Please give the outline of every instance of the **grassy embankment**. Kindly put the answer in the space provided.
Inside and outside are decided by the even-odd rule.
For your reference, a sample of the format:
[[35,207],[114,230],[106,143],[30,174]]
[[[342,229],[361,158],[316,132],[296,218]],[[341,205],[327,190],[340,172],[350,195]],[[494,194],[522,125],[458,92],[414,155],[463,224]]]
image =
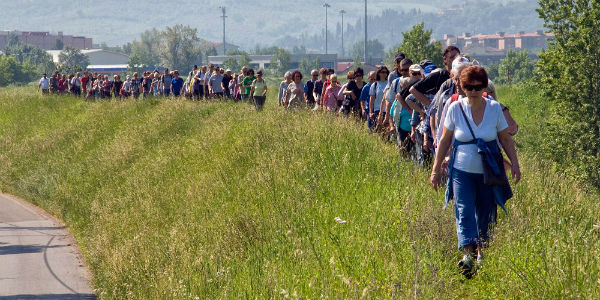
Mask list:
[[501,214],[494,242],[488,251],[484,267],[474,279],[466,280],[454,270],[460,255],[457,251],[453,209],[443,210],[443,193],[435,193],[428,185],[428,170],[420,170],[352,120],[309,112],[289,113],[275,107],[272,90],[265,112],[256,113],[246,104],[218,103],[193,103],[186,100],[90,103],[68,97],[40,97],[31,89],[0,89],[0,188],[29,200],[66,221],[81,246],[94,275],[94,284],[101,299],[151,299],[288,298],[397,298],[600,298],[600,228],[598,194],[580,190],[572,182],[536,159],[535,142],[544,137],[543,119],[545,104],[536,94],[519,89],[500,88],[499,94],[521,125],[518,142],[524,177],[507,206],[510,215]]

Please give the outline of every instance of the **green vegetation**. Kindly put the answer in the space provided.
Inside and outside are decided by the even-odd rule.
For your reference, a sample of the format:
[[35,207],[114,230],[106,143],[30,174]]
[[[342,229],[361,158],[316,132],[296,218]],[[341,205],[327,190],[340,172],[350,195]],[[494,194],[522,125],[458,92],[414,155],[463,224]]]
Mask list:
[[600,40],[597,32],[600,27],[600,3],[596,1],[580,1],[566,2],[551,0],[540,0],[538,11],[546,26],[554,33],[556,38],[540,56],[539,71],[536,77],[536,83],[543,90],[546,101],[551,101],[551,108],[548,112],[548,133],[552,138],[545,140],[541,145],[546,152],[548,158],[556,163],[558,167],[579,180],[588,183],[596,188],[600,188],[600,103],[598,99],[600,94]]
[[497,84],[504,84],[523,83],[533,78],[535,66],[536,62],[532,61],[527,50],[515,51],[517,50],[508,50],[505,58],[501,59],[500,64],[494,64],[486,67],[489,77]]
[[21,63],[14,57],[4,56],[0,56],[0,87],[4,87],[13,84],[25,84],[29,83],[34,80],[37,74],[34,67],[27,63]]
[[443,210],[443,193],[435,193],[427,183],[429,172],[415,166],[351,119],[310,112],[289,113],[274,106],[276,94],[272,88],[265,112],[257,113],[245,103],[198,103],[185,100],[86,102],[69,97],[40,97],[31,89],[0,89],[0,186],[2,190],[26,198],[66,221],[81,246],[94,275],[94,284],[101,299],[270,299],[277,298],[394,299],[600,298],[600,223],[598,194],[585,191],[538,159],[538,142],[546,137],[543,121],[549,106],[533,88],[498,88],[500,99],[508,105],[521,127],[517,140],[524,176],[507,206],[510,215],[501,214],[495,238],[486,254],[485,266],[473,280],[465,280],[454,268],[461,254],[457,251],[453,209]]
[[396,52],[402,52],[416,64],[425,59],[430,60],[439,67],[443,67],[442,48],[440,41],[431,42],[432,30],[425,30],[424,23],[419,23],[412,27],[412,29],[403,33],[402,43],[399,45],[390,49],[386,55],[385,61],[388,66],[393,66]]

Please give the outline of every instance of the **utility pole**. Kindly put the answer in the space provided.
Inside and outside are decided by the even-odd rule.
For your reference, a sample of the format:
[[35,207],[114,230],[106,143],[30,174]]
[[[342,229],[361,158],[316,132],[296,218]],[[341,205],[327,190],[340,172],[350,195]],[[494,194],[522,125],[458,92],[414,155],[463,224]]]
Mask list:
[[365,0],[364,3],[365,4],[364,7],[365,12],[364,19],[364,60],[365,66],[367,63],[367,43],[368,39],[367,32],[367,0]]
[[225,24],[226,26],[226,21],[225,21],[227,17],[226,14],[226,7],[222,6],[220,7],[218,7],[222,10],[222,14],[221,18],[223,19],[223,55],[226,55],[226,29]]
[[342,29],[341,34],[342,34],[341,38],[342,44],[342,55],[340,56],[344,57],[345,56],[344,45],[344,15],[346,12],[346,11],[342,9],[340,12],[342,20]]
[[325,36],[326,42],[325,47],[326,45],[325,54],[328,54],[328,8],[331,7],[328,3],[324,3],[323,6],[326,10],[326,14],[325,31]]

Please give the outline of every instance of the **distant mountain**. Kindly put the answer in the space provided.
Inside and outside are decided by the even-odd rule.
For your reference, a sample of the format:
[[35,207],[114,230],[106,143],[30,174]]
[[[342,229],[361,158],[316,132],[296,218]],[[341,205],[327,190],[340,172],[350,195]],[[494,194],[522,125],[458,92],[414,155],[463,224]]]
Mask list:
[[[302,35],[309,39],[312,34],[324,38],[325,11],[322,0],[291,1],[287,0],[261,0],[252,2],[235,0],[186,0],[172,1],[148,0],[144,1],[116,0],[91,1],[87,0],[20,0],[20,1],[0,1],[0,11],[4,12],[0,22],[0,30],[47,31],[92,37],[95,43],[105,42],[110,45],[120,45],[138,38],[140,33],[153,27],[161,29],[179,23],[197,28],[201,38],[217,41],[222,40],[222,23],[220,6],[227,7],[227,41],[251,50],[256,45],[267,46],[277,44],[284,46],[302,45]],[[446,32],[459,33],[453,28],[478,27],[488,28],[487,22],[496,20],[502,27],[494,26],[493,30],[512,31],[510,29],[528,30],[523,24],[532,24],[538,30],[541,25],[534,10],[537,1],[497,1],[481,4],[486,1],[432,0],[368,0],[368,13],[371,18],[369,32],[378,37],[385,46],[391,46],[399,42],[401,32],[420,21],[425,21],[426,27],[434,28],[434,37]],[[342,8],[347,12],[344,16],[345,24],[349,24],[346,37],[349,42],[362,38],[361,24],[364,13],[364,0],[329,0],[329,32],[335,41],[339,35],[341,17],[339,12]],[[452,20],[432,18],[442,9],[466,7],[482,7],[480,24],[466,24],[462,19]],[[506,15],[488,15],[487,7],[502,6]],[[402,19],[385,18],[391,14],[402,15],[402,11],[413,16]],[[332,41],[331,49],[339,49],[339,42]],[[324,47],[320,41],[306,47]],[[510,14],[525,18],[511,20]],[[435,24],[443,24],[443,28],[437,28]]]

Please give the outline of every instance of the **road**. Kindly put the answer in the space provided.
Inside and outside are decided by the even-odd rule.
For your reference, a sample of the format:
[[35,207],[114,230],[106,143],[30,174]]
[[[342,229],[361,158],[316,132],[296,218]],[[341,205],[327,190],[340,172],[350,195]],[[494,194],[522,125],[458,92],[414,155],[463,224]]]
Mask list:
[[72,236],[63,224],[38,208],[15,197],[0,193],[0,300],[25,299],[64,300],[77,299],[96,299],[90,284],[90,274],[76,245]]

